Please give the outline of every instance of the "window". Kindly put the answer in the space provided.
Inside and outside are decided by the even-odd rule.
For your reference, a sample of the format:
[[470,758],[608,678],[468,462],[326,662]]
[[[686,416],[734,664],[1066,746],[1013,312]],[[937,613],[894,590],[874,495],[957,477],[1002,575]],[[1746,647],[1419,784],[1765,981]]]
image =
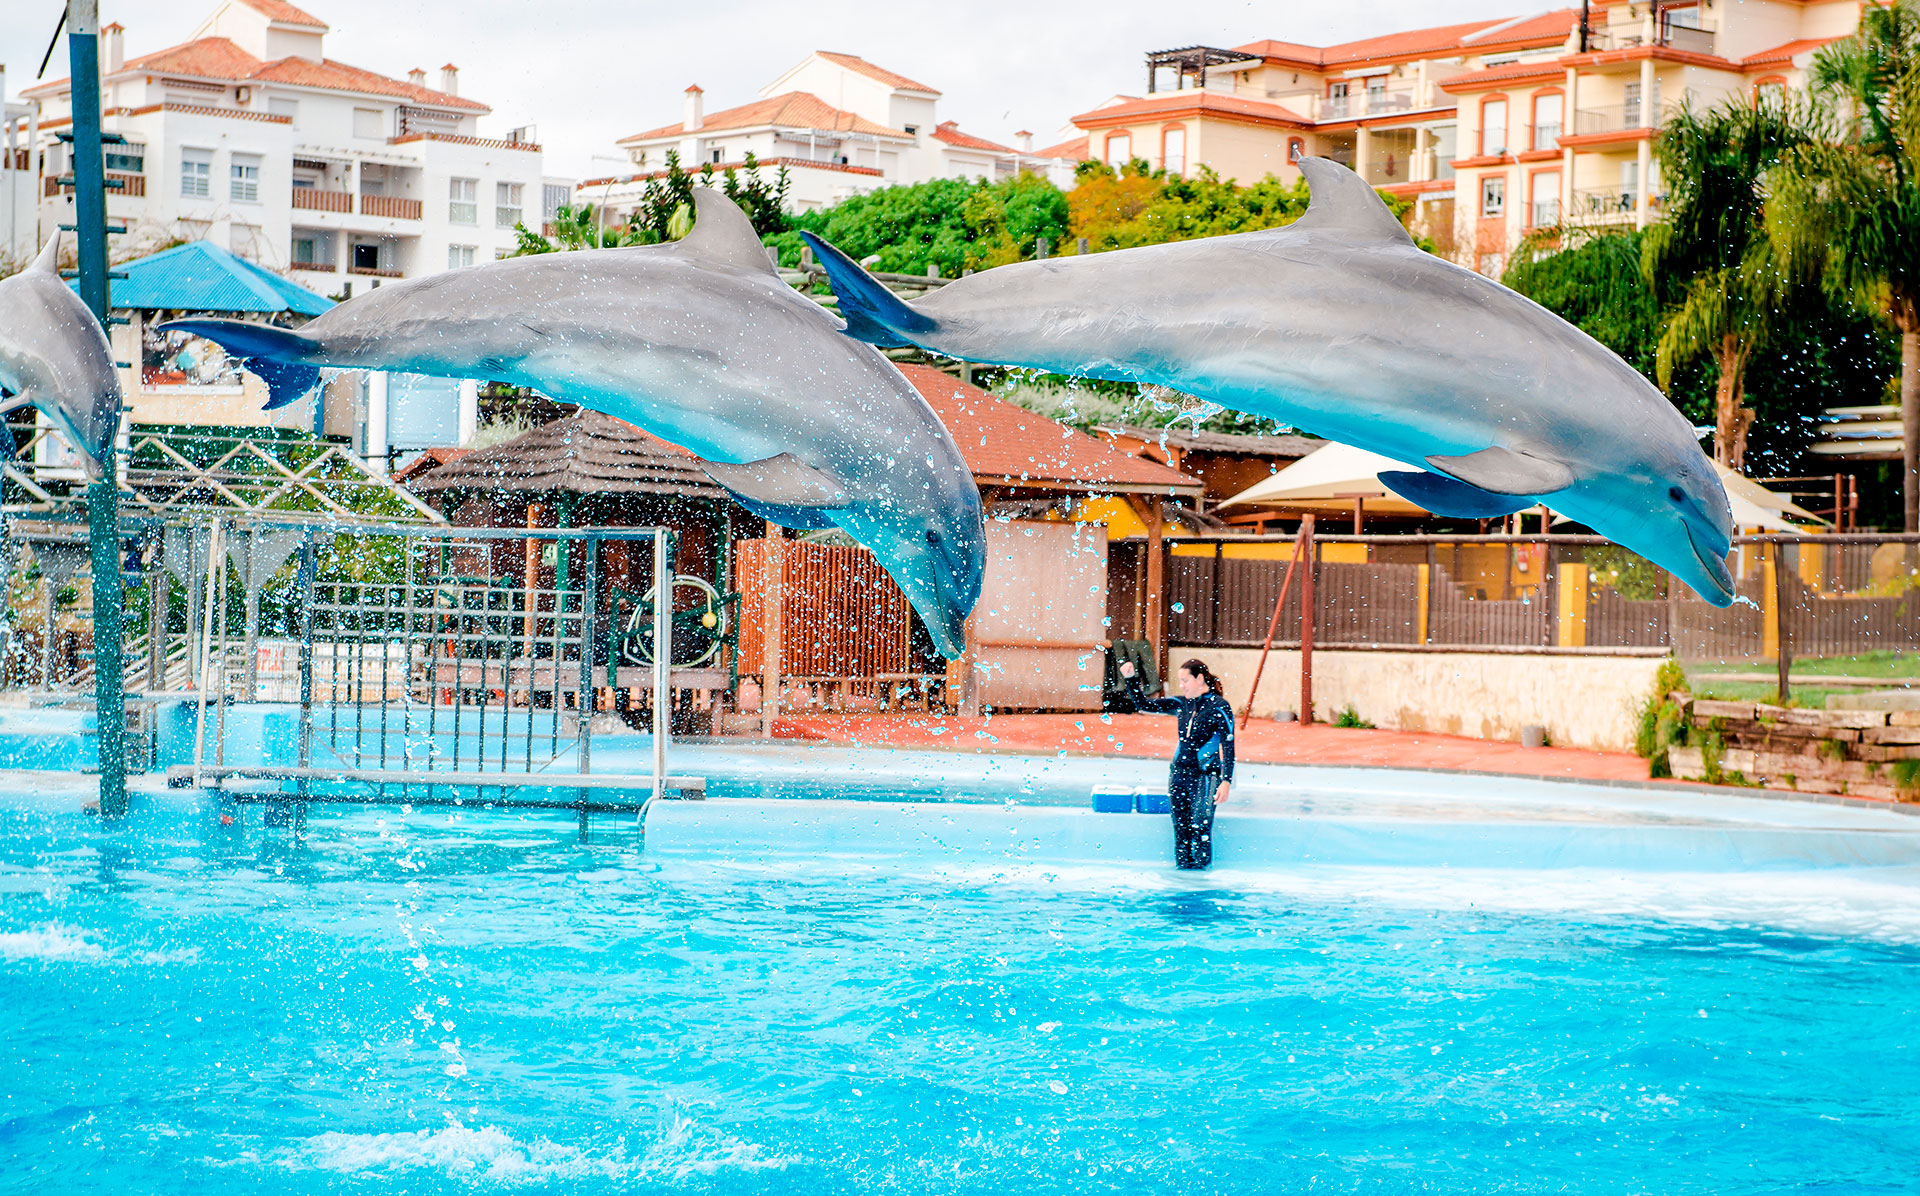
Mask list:
[[449,222],[454,224],[477,225],[477,180],[466,178],[451,178],[449,182]]
[[109,146],[104,153],[104,166],[106,171],[135,174],[144,173],[144,148],[136,145],[123,145],[121,146]]
[[352,246],[352,269],[359,271],[373,272],[380,270],[380,246],[376,243],[359,243]]
[[1287,139],[1287,162],[1296,164],[1305,154],[1304,140],[1296,137]]
[[1329,83],[1326,107],[1324,119],[1345,119],[1349,114],[1349,98],[1350,84],[1345,81]]
[[543,221],[550,222],[555,219],[560,208],[570,203],[569,188],[563,184],[545,184],[542,189],[543,205]]
[[1108,135],[1105,142],[1106,163],[1117,171],[1124,166],[1132,159],[1130,133],[1116,133]]
[[1559,194],[1562,174],[1558,171],[1535,172],[1531,177],[1530,225],[1537,227],[1546,227],[1560,223],[1560,209]]
[[230,199],[235,202],[256,203],[260,202],[260,182],[261,156],[248,154],[232,154],[230,161]]
[[184,149],[182,153],[181,172],[181,196],[185,198],[210,198],[211,151],[190,149]]
[[323,263],[320,240],[316,235],[295,233],[292,243],[292,262],[297,265],[318,265]]
[[380,109],[354,108],[353,113],[353,137],[364,139],[379,139],[383,137],[383,113]]
[[722,163],[722,149],[718,147],[711,150],[711,162],[716,165]]
[[297,100],[284,98],[270,98],[268,102],[268,110],[271,115],[287,117],[290,122],[297,123],[299,105]]
[[1185,163],[1185,127],[1174,127],[1163,131],[1162,163],[1164,170],[1170,175],[1183,175]]
[[502,228],[512,228],[521,223],[523,216],[523,184],[502,182],[496,184],[496,226]]
[[463,245],[450,245],[448,251],[448,268],[453,269],[471,266],[475,263],[476,247]]
[[1482,177],[1481,188],[1481,214],[1485,217],[1496,217],[1504,215],[1506,180],[1505,175],[1488,175]]
[[1507,152],[1507,104],[1505,100],[1490,100],[1483,104],[1481,112],[1481,152],[1483,156],[1499,155]]
[[1563,97],[1559,94],[1536,96],[1533,101],[1533,132],[1531,148],[1535,150],[1548,150],[1557,148],[1557,142],[1562,130]]

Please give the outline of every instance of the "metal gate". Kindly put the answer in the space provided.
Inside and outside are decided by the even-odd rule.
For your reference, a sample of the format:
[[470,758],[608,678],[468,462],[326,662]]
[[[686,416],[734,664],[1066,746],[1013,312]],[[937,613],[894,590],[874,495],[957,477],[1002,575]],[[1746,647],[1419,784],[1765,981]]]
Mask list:
[[[669,662],[673,643],[672,602],[651,602],[644,627],[615,617],[601,583],[601,546],[608,541],[650,541],[651,580],[671,576],[671,529],[524,530],[390,524],[343,527],[256,520],[241,526],[217,520],[205,529],[203,596],[193,603],[198,670],[194,764],[174,772],[182,783],[218,786],[235,779],[280,782],[280,789],[254,798],[576,809],[583,822],[594,811],[644,812],[665,794],[702,795],[703,779],[668,775]],[[647,772],[594,771],[594,717],[610,663],[630,654],[622,640],[644,634],[650,660],[651,767]],[[274,744],[262,744],[266,760],[228,763],[229,711],[236,687],[251,701],[279,680],[298,711],[292,759],[274,759]],[[298,559],[289,599],[298,632],[285,644],[258,639],[263,578],[291,557]],[[228,613],[230,574],[242,571],[247,607],[237,629]]]

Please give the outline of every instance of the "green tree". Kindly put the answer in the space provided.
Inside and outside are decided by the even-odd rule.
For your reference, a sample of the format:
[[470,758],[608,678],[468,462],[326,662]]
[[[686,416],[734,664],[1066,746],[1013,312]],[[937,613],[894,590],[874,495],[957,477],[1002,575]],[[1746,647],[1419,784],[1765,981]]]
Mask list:
[[943,277],[958,277],[963,271],[1031,256],[1040,237],[1057,247],[1068,232],[1066,199],[1049,181],[1033,174],[998,181],[947,179],[884,188],[851,197],[830,208],[795,214],[790,219],[791,232],[769,238],[785,263],[797,262],[802,244],[797,234],[801,229],[818,235],[858,260],[874,259],[870,267],[881,272],[924,274],[929,266],[937,267]]
[[1702,112],[1685,105],[1662,128],[1654,145],[1669,194],[1666,220],[1647,229],[1642,239],[1642,269],[1650,282],[1682,281],[1679,302],[1668,312],[1657,347],[1656,375],[1662,389],[1670,389],[1677,364],[1706,355],[1718,370],[1713,407],[1715,460],[1736,470],[1744,468],[1747,435],[1756,414],[1746,401],[1746,372],[1753,352],[1769,338],[1774,315],[1786,298],[1788,275],[1778,268],[1764,221],[1765,177],[1791,150],[1810,141],[1810,119],[1803,107],[1780,100],[1735,98]]
[[1190,178],[1152,170],[1138,158],[1117,171],[1099,162],[1083,163],[1076,173],[1080,183],[1068,197],[1073,217],[1073,235],[1085,238],[1094,252],[1250,231],[1286,225],[1305,213],[1310,194],[1304,180],[1284,185],[1270,176],[1247,187],[1219,178],[1210,168],[1200,167]]
[[1920,3],[1898,0],[1891,5],[1865,9],[1857,36],[1828,46],[1816,56],[1812,79],[1824,95],[1843,101],[1849,116],[1841,137],[1802,147],[1768,178],[1775,197],[1769,207],[1769,230],[1785,267],[1799,277],[1818,277],[1830,291],[1883,314],[1898,332],[1900,342],[1899,395],[1904,431],[1902,486],[1905,531],[1920,531],[1920,159]]

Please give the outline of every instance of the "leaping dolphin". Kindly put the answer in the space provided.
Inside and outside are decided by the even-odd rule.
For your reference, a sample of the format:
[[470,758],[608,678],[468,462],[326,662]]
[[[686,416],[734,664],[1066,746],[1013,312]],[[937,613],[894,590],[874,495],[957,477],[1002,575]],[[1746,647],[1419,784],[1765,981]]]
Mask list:
[[1543,502],[1670,570],[1716,607],[1730,605],[1735,594],[1725,561],[1732,533],[1729,501],[1691,426],[1662,394],[1621,358],[1553,313],[1486,278],[1420,250],[1371,187],[1336,162],[1308,157],[1299,162],[1313,195],[1302,218],[1277,229],[1005,266],[950,283],[920,300],[905,304],[838,250],[808,233],[838,296],[849,334],[883,346],[912,345],[958,358],[1164,386],[1260,415],[1433,472],[1383,472],[1381,481],[1421,507],[1448,517],[1485,519]]
[[58,274],[59,235],[57,231],[28,268],[0,281],[0,392],[0,415],[29,404],[47,415],[64,438],[83,456],[86,472],[95,480],[105,475],[119,421],[122,393],[109,342],[99,321]]
[[161,326],[216,340],[268,383],[271,407],[293,401],[317,383],[321,366],[484,378],[526,387],[627,420],[697,454],[705,471],[753,511],[785,527],[840,527],[874,552],[919,613],[940,650],[952,658],[965,650],[964,621],[981,593],[986,539],[980,498],[966,461],[926,401],[882,353],[839,334],[840,321],[780,280],[744,213],[716,190],[695,189],[696,223],[690,235],[670,245],[570,252],[509,259],[380,288],[337,307],[295,331],[236,321],[185,318]]

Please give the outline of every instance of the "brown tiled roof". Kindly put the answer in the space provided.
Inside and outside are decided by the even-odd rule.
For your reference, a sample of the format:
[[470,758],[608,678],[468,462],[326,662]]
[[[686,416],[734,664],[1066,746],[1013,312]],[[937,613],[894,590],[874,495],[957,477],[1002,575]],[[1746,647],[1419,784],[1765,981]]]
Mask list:
[[929,403],[953,437],[978,481],[1087,492],[1113,491],[1201,493],[1201,482],[1160,464],[1124,454],[1102,440],[1005,401],[932,367],[903,363],[900,370]]
[[[878,124],[856,114],[835,108],[808,92],[789,92],[703,116],[700,132],[770,126],[805,128],[842,132],[855,132],[903,138],[907,136],[904,132]],[[621,138],[616,144],[626,144],[684,135],[684,123],[676,123]]]
[[248,7],[272,20],[284,23],[324,29],[328,28],[324,22],[283,0],[240,0]]
[[[877,168],[783,156],[764,159],[755,159],[754,168],[781,168],[819,170],[884,178],[884,172]],[[575,191],[584,193],[587,188],[637,183],[652,179],[668,177],[668,170],[634,172],[624,176],[606,176],[578,181]],[[748,164],[742,159],[736,161],[712,164],[714,174],[721,174],[728,170],[748,170]],[[697,169],[689,172],[704,174],[705,163],[701,163]]]
[[1519,43],[1551,44],[1563,40],[1578,18],[1578,10],[1570,8],[1548,12],[1517,21],[1507,18],[1474,21],[1405,31],[1323,47],[1311,46],[1268,39],[1234,48],[1242,53],[1318,67],[1341,67],[1376,61],[1411,58],[1449,52],[1460,53]]
[[1471,91],[1538,79],[1558,79],[1564,77],[1564,68],[1555,60],[1534,62],[1514,63],[1453,76],[1439,82],[1440,89],[1449,93]]
[[947,121],[939,124],[932,134],[934,138],[950,145],[960,148],[976,149],[1010,154],[1015,152],[1012,148],[961,132],[957,127],[957,121]]
[[1311,128],[1311,122],[1301,114],[1277,104],[1202,90],[1186,90],[1158,94],[1106,106],[1072,117],[1073,123],[1085,127],[1127,123],[1139,118],[1174,114],[1213,115],[1298,128]]
[[468,454],[472,449],[432,447],[422,451],[420,455],[392,474],[392,481],[406,483]]
[[726,498],[726,492],[713,482],[686,451],[609,415],[585,409],[574,415],[555,420],[495,446],[470,452],[425,473],[409,487],[422,496],[460,491],[526,494],[668,494],[707,498]]
[[1830,38],[1813,38],[1796,40],[1749,56],[1742,60],[1742,65],[1749,69],[1771,66],[1782,66],[1790,64],[1795,56],[1808,51],[1817,49],[1841,38],[1837,36]]
[[817,55],[826,60],[898,89],[917,91],[937,96],[943,93],[935,89],[871,63],[855,55],[817,50]]
[[1088,158],[1090,148],[1089,137],[1083,136],[1076,139],[1032,151],[1033,156],[1082,161]]
[[[227,38],[202,38],[148,54],[127,62],[122,71],[141,71],[158,75],[180,75],[234,82],[271,82],[403,99],[421,104],[480,113],[492,111],[487,105],[382,75],[330,59],[317,62],[297,57],[262,62]],[[67,89],[68,80],[64,78],[24,91],[29,96],[55,95]]]
[[1118,434],[1187,451],[1232,454],[1273,458],[1300,458],[1324,446],[1326,441],[1294,434],[1268,435],[1244,435],[1187,429],[1157,428],[1124,425],[1097,429],[1103,433]]

